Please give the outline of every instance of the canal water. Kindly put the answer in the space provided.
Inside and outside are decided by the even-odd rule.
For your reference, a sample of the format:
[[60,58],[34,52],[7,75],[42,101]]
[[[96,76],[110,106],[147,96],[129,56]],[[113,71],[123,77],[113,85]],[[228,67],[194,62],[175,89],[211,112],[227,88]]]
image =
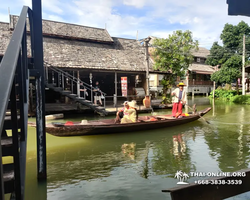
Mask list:
[[[196,102],[198,111],[210,106],[214,108],[205,117],[211,124],[207,124],[203,119],[188,124],[170,128],[137,132],[105,135],[60,138],[47,134],[47,170],[48,178],[46,183],[38,183],[36,177],[36,133],[34,128],[29,127],[28,138],[26,193],[26,200],[42,200],[46,199],[51,200],[79,200],[83,199],[98,200],[145,200],[149,199],[166,200],[172,199],[168,193],[162,193],[161,190],[176,187],[178,180],[174,177],[176,172],[180,170],[185,173],[194,172],[232,172],[250,167],[250,106],[235,105],[223,102],[215,102],[214,107],[208,98],[202,97],[189,99],[189,106]],[[250,199],[250,194],[246,193],[230,199]],[[186,181],[190,183],[196,180],[204,179],[206,177],[189,177]],[[65,119],[60,121],[78,121],[85,118],[77,116],[78,117]],[[171,110],[161,110],[165,113],[170,113]]]

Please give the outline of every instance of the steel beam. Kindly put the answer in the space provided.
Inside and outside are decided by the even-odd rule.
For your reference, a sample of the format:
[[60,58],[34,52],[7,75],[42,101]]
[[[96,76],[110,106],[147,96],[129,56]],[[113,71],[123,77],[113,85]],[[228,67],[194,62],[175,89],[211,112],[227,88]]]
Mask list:
[[43,61],[43,46],[42,23],[42,13],[41,0],[32,0],[32,7],[33,13],[32,11],[33,23],[33,37],[34,47],[33,51],[34,59],[34,68],[38,70],[40,75],[39,78],[36,78],[36,96],[37,100],[36,111],[37,117],[36,115],[37,131],[37,175],[39,180],[43,180],[47,178],[46,155],[46,143],[45,120],[45,85],[44,80],[45,82],[45,77]]

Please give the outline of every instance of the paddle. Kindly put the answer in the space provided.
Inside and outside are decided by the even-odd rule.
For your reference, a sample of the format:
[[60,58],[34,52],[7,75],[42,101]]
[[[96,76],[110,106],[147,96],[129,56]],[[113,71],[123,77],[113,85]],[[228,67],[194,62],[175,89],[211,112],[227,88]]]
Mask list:
[[151,114],[152,116],[157,114],[154,112],[152,105],[150,108],[151,108]]
[[[209,122],[203,117],[199,114],[199,117],[204,120],[207,124],[210,124],[210,122]],[[186,105],[189,109],[193,110],[191,107],[186,104]]]

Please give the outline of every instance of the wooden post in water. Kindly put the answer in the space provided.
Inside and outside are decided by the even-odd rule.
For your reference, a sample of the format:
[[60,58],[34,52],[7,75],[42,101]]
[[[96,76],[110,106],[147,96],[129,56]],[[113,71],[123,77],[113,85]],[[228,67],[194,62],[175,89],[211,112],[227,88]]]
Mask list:
[[215,97],[215,91],[216,85],[214,80],[213,85],[213,100]]
[[243,40],[243,50],[242,65],[242,95],[245,95],[245,35],[244,33]]

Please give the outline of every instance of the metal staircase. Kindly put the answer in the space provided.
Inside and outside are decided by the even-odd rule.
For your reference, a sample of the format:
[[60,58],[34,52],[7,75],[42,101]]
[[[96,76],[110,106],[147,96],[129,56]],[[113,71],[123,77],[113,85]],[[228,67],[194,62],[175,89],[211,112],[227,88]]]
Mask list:
[[[108,114],[106,110],[105,109],[105,96],[106,94],[104,92],[100,91],[103,97],[104,97],[103,102],[104,100],[104,107],[93,104],[93,93],[94,87],[93,87],[82,81],[78,78],[58,68],[57,68],[46,62],[44,62],[44,66],[46,70],[46,81],[45,86],[50,89],[56,92],[58,92],[62,95],[67,97],[75,102],[88,107],[94,111],[102,116],[104,116]],[[83,89],[87,92],[84,92],[84,96],[82,98],[79,94],[80,86],[84,88]],[[71,82],[71,87],[70,89],[65,87],[65,82],[66,80],[70,82]],[[90,93],[91,97],[91,101],[87,100],[86,97],[86,93]],[[53,74],[50,80],[48,74],[49,72],[54,73]],[[74,93],[74,86],[78,87],[77,88],[77,94]],[[57,81],[55,83],[55,76],[57,77]]]
[[[1,95],[0,104],[0,122],[1,120],[0,129],[1,139],[0,158],[0,199],[4,199],[6,194],[11,193],[11,199],[24,199],[25,178],[26,162],[27,131],[28,113],[28,93],[29,77],[27,57],[26,20],[27,14],[32,11],[27,7],[24,7],[12,36],[11,41],[0,64],[0,73],[1,77],[0,82],[0,91]],[[3,157],[11,157],[13,158],[11,163],[6,163]],[[9,108],[11,112],[11,116],[6,116],[6,111]],[[8,135],[6,134],[8,129]]]
[[[43,76],[44,72],[42,55],[43,49],[42,45],[41,28],[42,23],[41,16],[41,2],[33,0],[33,10],[26,6],[24,6],[21,13],[14,30],[8,46],[0,64],[0,92],[1,96],[0,101],[0,138],[1,142],[0,153],[0,200],[4,200],[7,196],[4,194],[10,194],[10,200],[24,200],[25,188],[26,164],[27,134],[28,112],[29,86],[29,76],[32,70],[36,77],[36,84],[37,116],[37,145],[39,153],[37,165],[38,179],[46,179],[46,145],[45,124],[43,82],[44,78]],[[27,52],[27,14],[30,27],[31,55],[33,63],[28,63]],[[6,113],[7,109],[11,110],[11,115],[8,117]],[[11,161],[5,159],[5,157],[13,157]]]

